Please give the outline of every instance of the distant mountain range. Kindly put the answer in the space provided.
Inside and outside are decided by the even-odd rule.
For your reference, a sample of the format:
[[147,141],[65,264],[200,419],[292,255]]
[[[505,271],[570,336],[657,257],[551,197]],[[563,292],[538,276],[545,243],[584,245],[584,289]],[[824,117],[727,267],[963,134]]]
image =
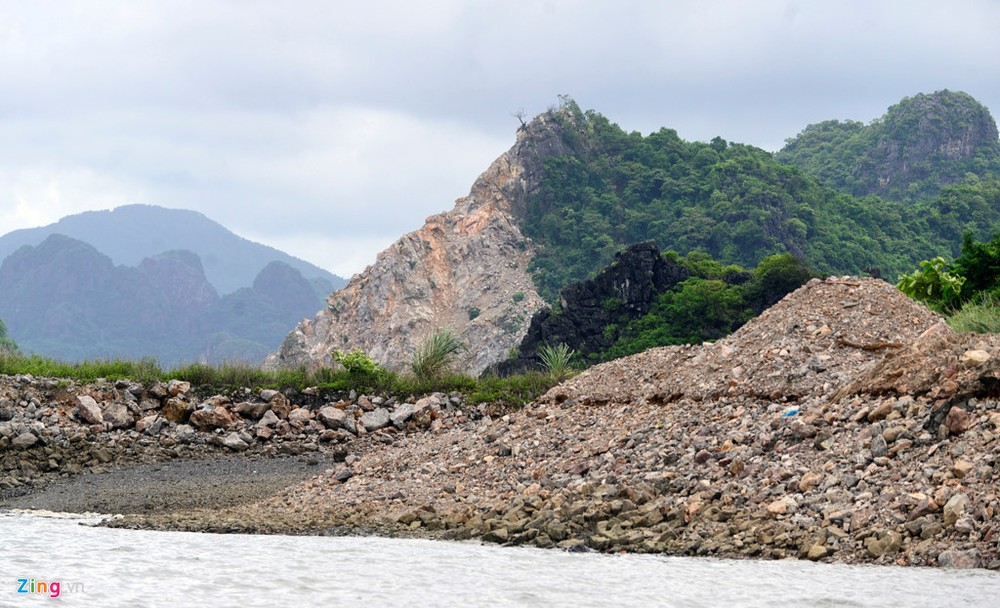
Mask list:
[[165,367],[195,361],[218,362],[240,360],[256,363],[276,348],[290,328],[322,308],[327,295],[344,284],[343,279],[278,250],[245,240],[196,212],[133,204],[110,211],[90,212],[68,217],[48,227],[15,231],[0,238],[0,314],[12,338],[23,351],[70,361],[97,358],[154,356]]
[[23,245],[37,245],[53,234],[61,234],[89,244],[107,256],[117,265],[136,266],[145,258],[173,250],[185,250],[195,253],[201,260],[206,278],[220,294],[227,294],[252,285],[259,272],[272,261],[280,261],[299,271],[324,296],[344,285],[345,280],[321,268],[274,248],[242,238],[199,212],[136,204],[121,206],[109,211],[90,211],[65,217],[47,226],[13,231],[0,237],[0,262]]

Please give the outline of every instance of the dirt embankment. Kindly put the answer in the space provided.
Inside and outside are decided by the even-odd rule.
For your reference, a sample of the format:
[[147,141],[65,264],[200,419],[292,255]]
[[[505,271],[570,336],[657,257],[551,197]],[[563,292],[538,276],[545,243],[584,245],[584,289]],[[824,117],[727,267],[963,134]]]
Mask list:
[[954,335],[932,314],[881,280],[847,278],[811,282],[726,339],[710,345],[661,348],[600,365],[555,388],[533,405],[503,417],[437,427],[429,432],[393,435],[391,442],[261,502],[225,510],[198,510],[119,520],[114,525],[184,529],[316,533],[362,530],[533,545],[687,554],[931,565],[1000,567],[996,444],[1000,422],[1000,339],[996,336]]

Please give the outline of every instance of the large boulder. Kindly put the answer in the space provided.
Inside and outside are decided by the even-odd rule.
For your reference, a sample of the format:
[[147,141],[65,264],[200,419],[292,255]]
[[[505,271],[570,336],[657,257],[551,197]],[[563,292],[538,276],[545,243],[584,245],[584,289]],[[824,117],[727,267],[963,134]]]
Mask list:
[[125,404],[121,402],[112,402],[105,405],[102,411],[102,416],[104,421],[110,424],[112,428],[117,429],[129,428],[134,425],[135,420]]
[[11,443],[15,448],[24,449],[34,446],[38,441],[37,437],[29,431],[24,431],[12,439]]
[[180,424],[186,422],[187,418],[194,408],[193,404],[179,397],[172,397],[166,401],[163,410],[163,416],[169,421]]
[[223,440],[224,447],[234,451],[244,451],[249,448],[249,444],[242,439],[239,434],[235,432],[230,432]]
[[88,395],[79,395],[77,398],[77,409],[79,417],[88,424],[103,424],[104,421],[102,411],[94,398]]
[[185,395],[191,390],[191,384],[190,382],[173,379],[168,382],[167,389],[168,394],[175,397]]
[[267,410],[261,417],[255,426],[258,428],[272,428],[278,424],[280,420],[272,410]]
[[416,410],[415,404],[409,403],[404,403],[397,406],[390,416],[390,419],[393,425],[397,428],[402,429],[407,421],[411,418]]
[[276,391],[262,391],[261,395],[268,403],[271,410],[282,420],[286,419],[292,410],[292,406],[287,398],[283,393]]
[[296,408],[290,412],[287,419],[292,428],[296,430],[302,430],[313,418],[313,413],[307,408]]
[[247,419],[255,420],[259,420],[269,408],[269,404],[262,402],[239,402],[234,408],[235,412]]
[[339,429],[344,428],[346,419],[349,414],[345,410],[332,406],[325,406],[319,410],[317,417],[328,429]]
[[385,408],[378,408],[370,412],[366,412],[361,416],[360,421],[365,430],[369,432],[381,429],[390,425],[391,422],[389,410]]
[[204,403],[190,415],[190,424],[197,429],[203,431],[208,431],[220,428],[226,428],[235,421],[234,415],[225,405],[208,403]]

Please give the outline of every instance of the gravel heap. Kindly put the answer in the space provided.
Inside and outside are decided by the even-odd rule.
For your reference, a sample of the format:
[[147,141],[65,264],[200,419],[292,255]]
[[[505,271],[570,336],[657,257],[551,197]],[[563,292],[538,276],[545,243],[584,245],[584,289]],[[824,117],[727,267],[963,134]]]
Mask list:
[[1000,421],[1000,337],[954,334],[934,315],[880,280],[845,277],[808,283],[725,340],[709,345],[661,348],[596,366],[550,391],[537,402],[515,413],[392,436],[392,441],[257,504],[228,510],[200,510],[120,520],[113,525],[173,529],[314,533],[373,532],[398,535],[413,534],[572,549],[771,558],[795,557],[815,560],[997,568],[1000,533],[996,443]]
[[773,306],[728,337],[713,344],[657,348],[591,368],[563,388],[554,390],[543,402],[571,392],[585,404],[613,402],[670,402],[685,398],[697,400],[742,396],[793,402],[806,398],[819,399],[856,375],[860,368],[913,340],[941,319],[881,280],[847,278],[824,281],[814,280]]

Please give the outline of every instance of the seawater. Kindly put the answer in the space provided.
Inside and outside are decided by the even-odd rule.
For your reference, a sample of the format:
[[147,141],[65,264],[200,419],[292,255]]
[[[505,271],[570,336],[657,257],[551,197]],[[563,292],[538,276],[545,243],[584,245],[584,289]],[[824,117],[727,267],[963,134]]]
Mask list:
[[[91,527],[100,518],[0,512],[0,606],[38,605],[124,607],[216,606],[220,607],[401,606],[578,607],[601,606],[730,607],[944,607],[1000,605],[1000,574],[994,572],[820,564],[798,561],[739,561],[642,555],[579,554],[528,548],[507,548],[474,543],[356,537],[312,537],[229,535],[121,530]],[[60,598],[41,593],[16,593],[23,578],[59,583]]]

